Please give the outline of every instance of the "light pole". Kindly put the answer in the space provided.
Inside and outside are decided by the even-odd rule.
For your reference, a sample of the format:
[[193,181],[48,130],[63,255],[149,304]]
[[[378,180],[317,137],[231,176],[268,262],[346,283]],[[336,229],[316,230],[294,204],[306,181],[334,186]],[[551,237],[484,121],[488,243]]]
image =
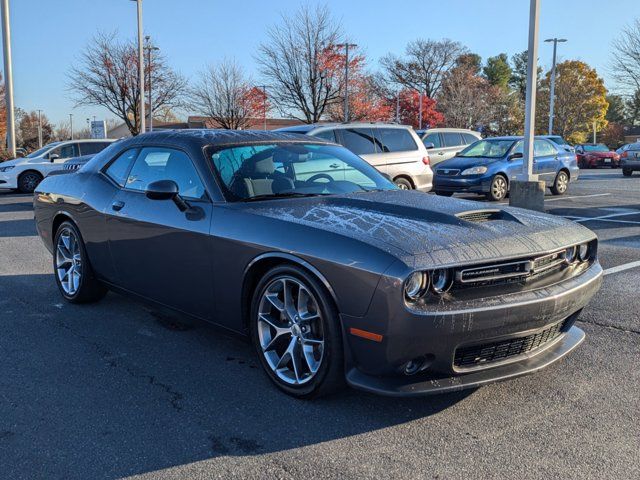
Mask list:
[[71,113],[69,114],[70,122],[70,140],[73,140],[74,138],[73,125],[73,114]]
[[12,67],[11,44],[10,19],[9,5],[8,0],[2,0],[2,18],[4,65],[5,83],[5,100],[7,115],[7,148],[11,156],[15,158],[16,154],[15,123],[14,101],[13,94],[13,82]]
[[137,3],[137,15],[138,37],[138,44],[139,80],[138,80],[140,95],[140,104],[139,108],[140,120],[140,129],[139,133],[144,133],[146,130],[145,103],[144,85],[144,63],[143,40],[142,8],[142,0],[130,0]]
[[90,139],[92,137],[91,132],[91,122],[90,118],[87,118],[86,120],[87,124],[87,128],[89,136]]
[[554,108],[555,96],[555,89],[556,67],[556,62],[557,44],[566,42],[566,39],[558,38],[552,38],[544,40],[547,42],[553,42],[553,55],[551,75],[550,94],[550,104],[549,121],[548,134],[553,135]]
[[344,121],[345,123],[349,121],[349,111],[348,88],[349,62],[349,49],[353,47],[354,48],[358,46],[357,44],[347,42],[345,43],[335,45],[340,48],[345,48],[345,77],[344,108]]
[[149,79],[148,84],[149,94],[148,92],[149,100],[149,132],[153,131],[153,114],[152,91],[152,51],[156,51],[160,49],[150,43],[150,36],[146,36],[146,44],[145,49],[147,50],[148,56]]
[[39,109],[37,110],[38,114],[38,141],[39,149],[42,148],[43,144],[42,126],[41,113],[43,111]]

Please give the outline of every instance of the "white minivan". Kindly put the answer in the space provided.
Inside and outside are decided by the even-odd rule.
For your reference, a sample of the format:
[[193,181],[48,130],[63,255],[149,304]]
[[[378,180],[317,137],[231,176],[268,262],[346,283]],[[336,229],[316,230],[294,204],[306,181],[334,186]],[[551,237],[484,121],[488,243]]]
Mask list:
[[443,161],[452,158],[459,152],[471,144],[482,138],[480,133],[472,130],[457,128],[432,128],[425,130],[417,130],[418,134],[427,148],[431,159],[431,165],[434,166]]
[[342,145],[365,160],[381,172],[391,178],[400,189],[414,189],[422,191],[430,191],[432,187],[433,175],[430,165],[429,155],[424,145],[412,127],[398,124],[380,123],[354,122],[350,123],[335,123],[304,125],[282,128],[276,131],[304,134],[328,140]]
[[52,172],[61,169],[61,165],[71,159],[83,156],[96,154],[115,141],[111,139],[82,139],[50,143],[40,149],[35,151],[23,158],[18,158],[0,163],[0,189],[16,189],[23,193],[32,193],[41,180]]

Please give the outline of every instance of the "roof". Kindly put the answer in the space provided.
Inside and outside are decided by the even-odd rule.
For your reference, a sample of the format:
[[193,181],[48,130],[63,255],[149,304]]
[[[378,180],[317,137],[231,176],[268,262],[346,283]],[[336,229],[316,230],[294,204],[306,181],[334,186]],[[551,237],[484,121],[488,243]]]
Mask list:
[[320,128],[341,128],[374,127],[397,128],[414,128],[408,125],[386,122],[322,122],[324,123],[305,124],[278,129],[278,131],[282,131],[304,133]]
[[332,143],[321,139],[302,137],[298,134],[293,133],[258,130],[236,130],[214,129],[178,129],[176,130],[162,130],[150,132],[136,136],[131,139],[131,143],[140,143],[148,141],[165,141],[176,140],[184,142],[192,142],[202,146],[209,145],[233,145],[272,142],[324,143]]

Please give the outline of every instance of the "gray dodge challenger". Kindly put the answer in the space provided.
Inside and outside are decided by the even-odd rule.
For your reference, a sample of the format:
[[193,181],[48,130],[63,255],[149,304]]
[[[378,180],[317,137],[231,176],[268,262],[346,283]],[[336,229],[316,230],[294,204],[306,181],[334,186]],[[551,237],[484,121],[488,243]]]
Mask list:
[[597,259],[597,237],[589,230],[565,219],[534,212],[400,190],[382,174],[345,148],[326,141],[291,134],[253,131],[186,130],[149,133],[112,144],[76,172],[46,177],[34,196],[36,228],[53,258],[54,278],[64,299],[76,303],[98,301],[110,290],[186,315],[200,318],[249,338],[268,377],[287,394],[307,398],[327,394],[346,384],[375,393],[400,396],[421,395],[469,388],[537,371],[562,358],[585,338],[574,322],[601,284],[602,269]]

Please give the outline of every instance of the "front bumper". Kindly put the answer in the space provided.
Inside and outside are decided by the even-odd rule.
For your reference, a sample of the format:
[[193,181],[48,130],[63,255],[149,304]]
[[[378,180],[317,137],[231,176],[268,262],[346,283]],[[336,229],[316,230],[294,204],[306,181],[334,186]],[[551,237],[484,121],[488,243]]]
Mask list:
[[10,175],[6,173],[0,173],[0,188],[11,189],[16,189],[17,187],[17,183],[16,176],[14,175]]
[[633,170],[635,171],[640,170],[640,158],[636,159],[629,159],[625,158],[621,160],[621,167],[625,169]]
[[[365,317],[341,317],[348,344],[346,379],[351,386],[381,394],[400,396],[421,395],[444,392],[473,387],[534,372],[560,359],[577,346],[584,339],[584,332],[572,325],[580,312],[600,287],[602,280],[602,267],[596,262],[577,276],[547,287],[465,302],[462,306],[441,304],[435,305],[428,311],[416,311],[389,305],[388,296],[400,286],[385,275]],[[457,349],[521,338],[543,331],[561,323],[564,327],[558,336],[534,349],[499,362],[483,364],[470,368],[456,366],[455,356]],[[401,373],[402,365],[415,358],[429,358],[428,368],[411,376]],[[349,334],[351,328],[373,332],[382,336],[382,341],[376,342]]]
[[475,193],[488,193],[490,189],[491,178],[486,178],[477,175],[463,176],[456,175],[451,177],[439,175],[434,175],[434,186],[433,188],[435,191],[460,193],[464,192]]

